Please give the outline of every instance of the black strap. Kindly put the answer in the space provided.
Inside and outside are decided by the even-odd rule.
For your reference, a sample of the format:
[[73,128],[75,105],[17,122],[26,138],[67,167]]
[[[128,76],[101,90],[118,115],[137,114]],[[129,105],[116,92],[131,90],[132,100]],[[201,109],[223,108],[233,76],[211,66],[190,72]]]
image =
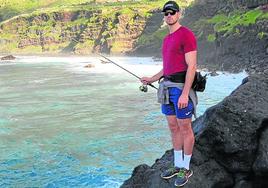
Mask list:
[[166,80],[177,83],[183,83],[185,82],[186,72],[186,71],[182,72],[178,72],[170,75],[161,76],[159,80],[159,83],[163,77],[165,81]]

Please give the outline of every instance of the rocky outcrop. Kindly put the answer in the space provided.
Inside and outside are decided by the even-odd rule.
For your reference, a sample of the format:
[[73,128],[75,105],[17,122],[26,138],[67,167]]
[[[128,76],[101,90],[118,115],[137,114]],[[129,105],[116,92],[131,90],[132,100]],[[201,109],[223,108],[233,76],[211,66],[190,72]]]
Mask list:
[[93,64],[88,64],[83,67],[85,68],[94,68],[96,66]]
[[1,57],[1,60],[13,60],[17,58],[12,55],[8,55],[8,56]]
[[[188,183],[184,187],[194,188],[231,187],[237,188],[254,187],[268,187],[268,149],[267,145],[268,131],[268,75],[264,73],[258,75],[253,75],[244,80],[242,85],[240,86],[220,103],[208,109],[203,116],[199,117],[193,124],[196,136],[196,141],[191,166],[194,172]],[[170,180],[164,180],[160,178],[161,171],[172,165],[173,159],[173,151],[169,150],[151,166],[144,164],[135,168],[130,179],[125,181],[121,188],[167,188],[174,187],[174,178]]]

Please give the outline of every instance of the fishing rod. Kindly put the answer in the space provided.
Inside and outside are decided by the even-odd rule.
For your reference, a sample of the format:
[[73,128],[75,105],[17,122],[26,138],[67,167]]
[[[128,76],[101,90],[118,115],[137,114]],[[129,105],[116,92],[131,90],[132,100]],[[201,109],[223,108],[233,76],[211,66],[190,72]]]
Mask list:
[[[141,80],[141,78],[135,74],[126,69],[113,61],[101,54],[97,54],[100,56],[104,58],[110,62],[124,70],[140,80]],[[147,92],[148,90],[147,85],[145,85],[143,84],[139,89],[144,92]],[[156,89],[158,89],[158,88],[151,84],[147,84],[150,86]]]
[[[124,70],[140,80],[142,79],[136,75],[123,67],[119,65],[113,61],[101,54],[97,54],[100,56],[104,58],[110,62]],[[148,85],[156,89],[157,90],[159,89],[152,84],[146,84],[144,84],[140,86],[139,89],[143,92],[147,92],[148,90],[148,89],[147,85]],[[73,38],[70,39],[73,40],[75,42],[79,43],[79,41]]]

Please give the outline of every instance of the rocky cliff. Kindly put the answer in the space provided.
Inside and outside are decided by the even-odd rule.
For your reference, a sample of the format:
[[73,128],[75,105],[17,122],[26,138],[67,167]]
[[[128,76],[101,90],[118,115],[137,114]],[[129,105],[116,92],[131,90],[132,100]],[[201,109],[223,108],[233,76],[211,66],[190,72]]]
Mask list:
[[88,54],[96,52],[112,53],[114,54],[118,53],[123,54],[133,51],[135,42],[143,32],[146,25],[153,20],[154,27],[159,27],[159,23],[155,23],[155,10],[159,9],[158,1],[153,2],[147,1],[137,3],[135,2],[122,2],[99,4],[91,3],[61,8],[50,8],[38,10],[29,14],[19,15],[10,19],[0,23],[0,52],[5,53],[11,52],[24,53],[41,53],[45,52],[54,53],[66,52],[78,54]]
[[[267,145],[268,141],[268,83],[268,65],[261,74],[252,75],[243,81],[243,84],[234,91],[220,103],[210,108],[200,117],[193,123],[196,139],[191,166],[194,172],[188,183],[183,187],[196,188],[213,188],[225,187],[244,188],[259,187],[261,188],[268,187],[268,149]],[[159,177],[163,170],[173,165],[173,151],[169,150],[151,166],[143,164],[135,168],[130,179],[125,181],[121,188],[167,188],[174,187],[174,178],[170,180],[164,180]]]
[[251,72],[260,72],[263,65],[268,63],[268,1],[266,0],[257,1],[247,0],[220,0],[216,1],[212,0],[201,0],[203,1],[198,1],[191,7],[187,10],[182,23],[192,28],[198,37],[199,47],[199,61],[206,67],[208,66],[212,68],[225,70],[230,71],[239,71],[242,69],[246,69]]

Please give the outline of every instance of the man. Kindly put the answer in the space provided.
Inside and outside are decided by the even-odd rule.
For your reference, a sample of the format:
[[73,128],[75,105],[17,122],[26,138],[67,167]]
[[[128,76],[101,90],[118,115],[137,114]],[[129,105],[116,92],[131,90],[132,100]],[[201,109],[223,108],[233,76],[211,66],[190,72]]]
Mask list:
[[[149,84],[159,80],[162,76],[165,80],[161,82],[159,88],[160,96],[159,100],[162,104],[162,113],[165,114],[171,133],[172,142],[174,150],[174,167],[166,170],[161,174],[161,178],[168,179],[176,176],[175,186],[182,186],[186,184],[193,173],[189,167],[194,144],[194,136],[191,123],[192,114],[195,114],[195,109],[197,102],[197,98],[195,93],[191,88],[195,76],[197,56],[197,46],[195,37],[191,30],[179,24],[179,19],[181,15],[179,5],[174,1],[168,1],[164,6],[162,11],[164,14],[164,19],[169,29],[169,34],[164,38],[162,47],[163,69],[155,75],[151,77],[142,77],[141,80],[144,84]],[[167,92],[167,97],[165,92],[165,88]],[[161,101],[161,97],[165,99]],[[183,79],[181,78],[183,74]]]

